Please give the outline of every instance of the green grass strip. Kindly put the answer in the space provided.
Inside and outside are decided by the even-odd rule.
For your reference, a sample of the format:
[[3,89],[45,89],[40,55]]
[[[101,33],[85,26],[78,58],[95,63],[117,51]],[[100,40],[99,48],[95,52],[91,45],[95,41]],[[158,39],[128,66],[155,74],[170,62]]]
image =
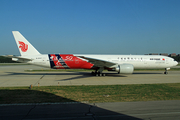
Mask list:
[[31,90],[27,87],[1,87],[0,90],[0,104],[19,103],[34,103],[55,102],[74,102],[87,101],[91,103],[100,102],[114,102],[145,101],[167,100],[180,100],[180,83],[174,83],[170,84],[150,84],[128,85],[108,85],[86,86],[85,85],[79,86],[51,86],[33,87]]

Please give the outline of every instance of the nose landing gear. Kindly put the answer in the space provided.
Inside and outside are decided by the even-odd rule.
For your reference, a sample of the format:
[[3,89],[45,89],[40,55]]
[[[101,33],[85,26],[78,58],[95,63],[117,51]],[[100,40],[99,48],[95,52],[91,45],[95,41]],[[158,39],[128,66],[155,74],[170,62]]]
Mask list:
[[170,68],[165,68],[165,70],[164,74],[168,74],[167,70],[170,70]]
[[165,70],[164,74],[168,74],[167,70],[166,72]]

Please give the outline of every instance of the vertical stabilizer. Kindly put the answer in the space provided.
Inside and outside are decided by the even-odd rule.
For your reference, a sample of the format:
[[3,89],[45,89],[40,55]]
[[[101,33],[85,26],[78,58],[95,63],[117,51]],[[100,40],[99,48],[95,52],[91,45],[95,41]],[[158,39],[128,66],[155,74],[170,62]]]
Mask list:
[[20,35],[22,34],[18,31],[12,31],[14,37],[17,45],[20,52],[21,56],[36,55],[39,55],[40,53],[26,40],[23,35]]

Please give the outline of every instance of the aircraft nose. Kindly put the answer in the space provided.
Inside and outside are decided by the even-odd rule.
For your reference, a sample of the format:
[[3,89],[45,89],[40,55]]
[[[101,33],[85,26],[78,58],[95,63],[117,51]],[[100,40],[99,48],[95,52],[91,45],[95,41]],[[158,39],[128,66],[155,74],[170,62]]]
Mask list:
[[179,64],[177,63],[179,62],[175,61],[175,66]]

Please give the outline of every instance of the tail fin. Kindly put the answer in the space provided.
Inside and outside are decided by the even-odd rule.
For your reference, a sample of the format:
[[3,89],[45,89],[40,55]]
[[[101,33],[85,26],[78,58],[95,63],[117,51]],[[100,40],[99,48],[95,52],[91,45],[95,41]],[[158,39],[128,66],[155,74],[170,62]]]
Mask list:
[[14,37],[17,45],[19,49],[21,56],[35,55],[39,55],[40,53],[26,40],[23,35],[20,35],[22,34],[18,31],[12,31]]

